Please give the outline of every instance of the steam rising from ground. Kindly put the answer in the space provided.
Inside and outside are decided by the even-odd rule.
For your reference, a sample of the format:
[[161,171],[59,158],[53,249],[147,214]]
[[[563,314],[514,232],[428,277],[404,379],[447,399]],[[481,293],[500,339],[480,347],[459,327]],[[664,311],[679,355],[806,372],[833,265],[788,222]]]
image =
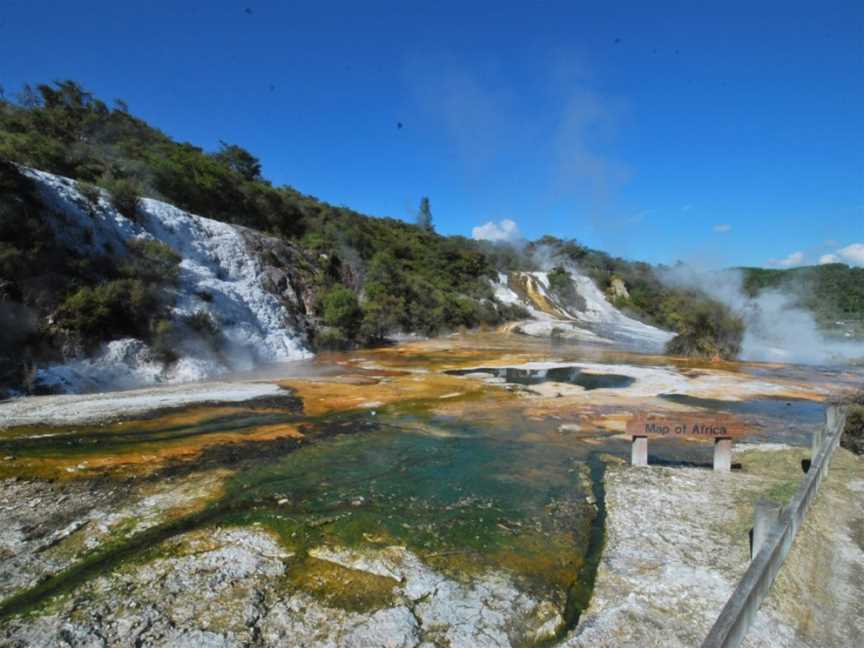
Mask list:
[[864,358],[864,344],[828,338],[820,330],[812,313],[798,305],[796,293],[788,291],[766,290],[752,298],[743,291],[743,273],[737,270],[730,270],[706,272],[687,266],[679,266],[659,272],[660,279],[669,285],[685,288],[698,289],[728,306],[744,319],[746,327],[742,348],[742,359],[817,364],[830,364]]

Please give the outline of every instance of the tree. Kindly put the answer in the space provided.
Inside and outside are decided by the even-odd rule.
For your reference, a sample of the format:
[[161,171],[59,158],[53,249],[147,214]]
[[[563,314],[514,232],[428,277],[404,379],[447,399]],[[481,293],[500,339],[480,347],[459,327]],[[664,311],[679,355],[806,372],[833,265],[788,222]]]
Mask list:
[[404,318],[405,304],[402,298],[390,293],[382,284],[372,282],[366,285],[366,299],[362,306],[363,318],[361,325],[361,335],[365,341],[374,343],[382,341],[386,338],[387,334],[398,328],[401,318]]
[[352,340],[357,336],[363,314],[355,294],[349,289],[341,285],[335,285],[323,298],[323,319],[325,324],[339,329],[347,339]]
[[429,198],[425,196],[421,198],[419,211],[417,215],[417,225],[422,229],[429,232],[435,231],[434,230]]
[[259,160],[245,149],[237,145],[229,144],[220,140],[220,150],[212,156],[248,181],[254,181],[261,180],[261,165]]
[[389,250],[382,250],[376,252],[369,262],[367,271],[366,282],[370,285],[376,284],[382,286],[384,290],[393,295],[399,295],[406,289],[406,278],[403,273],[401,265]]

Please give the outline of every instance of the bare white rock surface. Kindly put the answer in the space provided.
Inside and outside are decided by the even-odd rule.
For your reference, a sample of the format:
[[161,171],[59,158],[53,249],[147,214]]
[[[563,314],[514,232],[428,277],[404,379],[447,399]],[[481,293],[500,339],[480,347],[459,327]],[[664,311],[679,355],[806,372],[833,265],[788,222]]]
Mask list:
[[249,401],[256,398],[277,396],[287,393],[277,385],[267,382],[204,382],[180,385],[167,385],[116,392],[85,394],[69,394],[16,398],[0,402],[0,428],[36,424],[65,425],[71,424],[92,423],[124,417],[132,417],[156,410],[200,403]]
[[267,288],[264,264],[252,251],[244,235],[246,231],[231,224],[195,215],[158,200],[141,199],[137,218],[133,221],[117,211],[103,191],[96,205],[91,205],[84,197],[73,180],[37,170],[21,168],[35,182],[45,203],[53,208],[48,220],[59,240],[79,253],[125,255],[130,242],[149,240],[164,243],[180,257],[179,275],[172,315],[177,320],[198,313],[206,313],[215,322],[226,341],[226,348],[218,355],[209,351],[204,343],[177,350],[181,360],[167,368],[155,361],[142,341],[130,338],[111,341],[94,357],[39,368],[37,375],[38,382],[57,390],[73,393],[130,387],[165,382],[189,382],[233,370],[251,369],[257,362],[278,362],[310,357],[304,334],[293,327],[284,303]]

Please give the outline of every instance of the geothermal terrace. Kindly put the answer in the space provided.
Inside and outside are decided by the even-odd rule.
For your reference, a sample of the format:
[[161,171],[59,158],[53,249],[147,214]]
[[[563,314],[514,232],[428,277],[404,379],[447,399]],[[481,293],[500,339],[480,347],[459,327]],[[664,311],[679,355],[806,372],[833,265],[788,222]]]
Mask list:
[[[861,377],[846,369],[811,375],[780,365],[696,362],[597,348],[558,346],[520,336],[470,334],[348,354],[331,354],[285,369],[213,383],[148,388],[108,394],[27,398],[0,403],[0,503],[6,523],[0,532],[0,642],[9,645],[71,644],[280,645],[302,634],[310,645],[477,646],[530,645],[598,646],[699,645],[750,562],[749,533],[757,500],[788,502],[801,482],[813,432],[824,425],[826,397],[850,389]],[[864,473],[861,460],[841,448],[793,547],[744,644],[749,646],[856,645],[862,636],[861,585]],[[712,440],[651,438],[645,466],[633,467],[629,421],[645,412],[661,417],[726,416],[740,426],[728,472],[712,471]]]

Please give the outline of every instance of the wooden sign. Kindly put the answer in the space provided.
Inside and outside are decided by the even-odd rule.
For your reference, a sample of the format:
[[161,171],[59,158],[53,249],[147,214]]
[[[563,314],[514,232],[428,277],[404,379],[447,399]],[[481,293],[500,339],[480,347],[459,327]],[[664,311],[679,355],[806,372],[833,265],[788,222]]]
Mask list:
[[626,432],[633,436],[660,437],[713,438],[738,437],[745,433],[744,425],[731,415],[719,414],[715,415],[683,414],[679,416],[659,416],[646,414],[636,416],[627,422]]

